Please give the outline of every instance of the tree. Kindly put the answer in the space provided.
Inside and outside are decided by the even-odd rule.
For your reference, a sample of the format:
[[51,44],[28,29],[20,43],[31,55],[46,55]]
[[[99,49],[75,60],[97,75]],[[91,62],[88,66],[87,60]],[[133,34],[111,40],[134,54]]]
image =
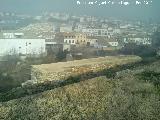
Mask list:
[[143,57],[151,57],[156,55],[156,51],[153,47],[144,45],[137,45],[134,43],[129,43],[125,45],[120,51],[120,53],[128,55],[137,55]]
[[157,31],[153,33],[152,38],[152,42],[153,48],[154,46],[157,50],[160,46],[160,31],[157,30]]
[[65,59],[66,59],[66,55],[69,53],[68,50],[60,51],[59,49],[59,51],[56,55],[56,57],[57,61],[61,61]]
[[134,53],[136,46],[136,44],[134,43],[129,43],[125,45],[121,50],[122,53],[125,54],[132,54],[132,55],[136,53]]

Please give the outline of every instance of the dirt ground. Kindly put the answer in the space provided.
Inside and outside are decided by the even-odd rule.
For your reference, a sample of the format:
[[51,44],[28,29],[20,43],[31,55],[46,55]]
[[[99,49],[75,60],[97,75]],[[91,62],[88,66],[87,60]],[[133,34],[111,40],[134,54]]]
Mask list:
[[108,56],[104,57],[94,58],[89,59],[77,60],[73,61],[63,62],[48,64],[37,65],[31,66],[34,68],[45,71],[50,72],[60,72],[72,67],[73,66],[83,66],[98,64],[102,63],[109,64],[120,64],[126,62],[126,63],[131,62],[136,62],[136,61],[141,59],[140,57],[136,56]]

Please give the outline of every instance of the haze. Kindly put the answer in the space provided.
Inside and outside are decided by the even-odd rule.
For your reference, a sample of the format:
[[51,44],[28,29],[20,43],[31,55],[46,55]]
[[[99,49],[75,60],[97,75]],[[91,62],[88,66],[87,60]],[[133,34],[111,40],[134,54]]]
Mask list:
[[[0,11],[4,12],[14,12],[26,14],[37,15],[41,14],[43,12],[63,12],[73,14],[84,14],[96,16],[111,17],[113,17],[123,19],[129,19],[138,20],[136,19],[143,20],[148,20],[159,21],[160,17],[160,14],[158,13],[160,2],[159,0],[153,0],[153,1],[152,5],[148,5],[136,6],[137,5],[131,6],[110,6],[92,7],[81,5],[83,6],[77,6],[76,4],[76,0],[1,0],[0,3]],[[102,1],[104,0],[100,0]],[[142,0],[138,0],[140,1]]]

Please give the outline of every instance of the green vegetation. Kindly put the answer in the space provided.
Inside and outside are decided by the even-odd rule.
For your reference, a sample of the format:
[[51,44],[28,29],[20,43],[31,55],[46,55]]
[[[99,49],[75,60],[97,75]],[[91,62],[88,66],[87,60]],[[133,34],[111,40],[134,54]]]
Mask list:
[[145,71],[140,74],[139,75],[140,79],[141,79],[154,84],[155,86],[159,87],[160,85],[160,73],[159,73],[152,71]]
[[57,62],[60,61],[62,61],[66,59],[66,56],[69,52],[66,50],[62,51],[60,51],[56,54],[56,58]]
[[[159,71],[160,61],[158,61],[153,63],[142,66],[136,67],[131,70],[127,73],[121,72],[121,77],[116,76],[109,78],[103,77],[99,77],[87,80],[72,84],[70,84],[48,91],[18,99],[7,102],[0,103],[0,119],[7,120],[25,119],[36,120],[44,120],[53,119],[62,120],[60,119],[70,120],[75,119],[80,120],[84,119],[85,120],[131,120],[160,120],[160,98],[159,85],[154,84],[154,76],[156,76],[157,80],[159,79],[160,69]],[[141,70],[142,68],[143,72],[138,72],[137,76],[137,71]],[[145,71],[148,70],[148,72]]]
[[[47,57],[42,59],[38,58],[27,58],[24,62],[15,56],[16,57],[9,57],[7,64],[1,64],[0,79],[0,120],[47,120],[52,119],[63,120],[83,120],[135,120],[159,120],[160,118],[160,61],[156,59],[153,59],[157,62],[149,63],[153,60],[144,59],[143,63],[132,64],[134,65],[117,66],[113,68],[95,73],[91,72],[70,78],[66,81],[61,81],[58,83],[46,82],[42,84],[25,87],[20,87],[21,83],[25,81],[30,79],[30,65],[35,64],[40,64],[49,62],[52,62],[52,57]],[[150,55],[152,56],[152,52],[149,47],[144,48],[139,46],[138,50],[133,52],[139,54],[141,49],[144,57]],[[122,70],[126,70],[129,69],[129,73],[121,72]],[[63,52],[59,58],[64,57]],[[120,77],[115,73],[120,72]],[[137,73],[138,70],[143,70]],[[98,76],[104,76],[102,77],[96,77]],[[130,52],[133,53],[132,49]]]
[[29,57],[24,60],[20,59],[20,58],[17,54],[10,56],[4,56],[4,62],[0,62],[0,93],[8,92],[9,91],[13,89],[13,88],[20,87],[22,83],[26,81],[31,79],[31,65],[35,65],[39,64],[55,62],[53,57],[48,56],[46,57],[35,58],[33,57]]
[[[118,65],[114,67],[94,72],[90,71],[90,72],[83,73],[73,76],[71,76],[65,80],[57,81],[58,82],[50,81],[46,81],[41,83],[28,86],[20,87],[15,88],[1,94],[0,95],[0,102],[5,102],[10,100],[15,99],[22,97],[39,93],[43,92],[47,90],[55,89],[56,88],[61,87],[72,84],[89,79],[100,76],[106,76],[108,78],[114,78],[116,74],[116,72],[126,69],[132,68],[137,65],[133,62],[132,64]],[[139,65],[138,63],[137,64],[138,65]]]
[[[159,48],[160,47],[160,30],[159,31],[158,30],[156,32],[154,32],[154,34],[152,35],[152,42],[153,42],[153,45],[155,48]],[[159,28],[160,29],[160,28]]]
[[138,119],[149,120],[153,119],[155,120],[159,120],[160,116],[159,114],[160,110],[160,106],[159,97],[155,91],[154,85],[140,81],[132,75],[127,75],[120,79],[107,79],[104,77],[95,78],[90,80],[70,85],[60,88],[56,89],[32,96],[30,96],[16,100],[13,100],[9,102],[0,104],[0,119],[8,120],[9,119],[21,119],[42,120],[55,119],[59,120],[63,119],[67,120],[74,119],[84,119],[89,120],[98,119],[121,120],[119,119],[130,120],[140,120]]
[[132,55],[130,54],[139,56],[144,57],[152,57],[156,56],[156,49],[155,48],[151,46],[141,45],[137,45],[134,43],[129,43],[125,45],[120,51],[120,53],[127,55]]

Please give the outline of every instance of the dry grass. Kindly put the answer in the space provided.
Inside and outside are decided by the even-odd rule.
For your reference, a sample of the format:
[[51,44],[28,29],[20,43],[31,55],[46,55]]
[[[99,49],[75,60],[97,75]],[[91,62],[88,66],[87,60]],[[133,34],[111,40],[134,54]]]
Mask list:
[[109,65],[114,64],[120,64],[126,62],[126,63],[129,62],[133,62],[137,61],[142,59],[141,58],[137,56],[108,56],[106,57],[93,58],[89,59],[77,60],[73,61],[63,62],[48,64],[38,65],[34,65],[33,68],[34,68],[45,71],[50,72],[60,72],[65,70],[74,66],[81,66],[88,65],[101,64],[105,63]]
[[[149,120],[153,119],[155,120],[159,120],[160,116],[159,114],[160,110],[160,105],[159,98],[154,92],[155,88],[152,84],[139,82],[131,75],[127,75],[123,79],[109,80],[104,77],[100,77],[74,84],[52,90],[44,92],[40,94],[34,95],[0,104],[0,119],[5,120],[83,120],[121,120],[119,119],[128,120],[140,120],[138,119]],[[145,97],[141,92],[145,91]]]
[[69,78],[70,77],[76,76],[89,73],[92,72],[96,73],[104,70],[107,69],[115,67],[119,65],[129,64],[141,61],[141,58],[137,56],[107,56],[109,57],[104,57],[88,59],[78,60],[74,61],[64,62],[49,64],[37,65],[32,67],[32,74],[33,78],[36,78],[37,82],[38,83],[42,83],[46,81],[52,81],[65,80]]

